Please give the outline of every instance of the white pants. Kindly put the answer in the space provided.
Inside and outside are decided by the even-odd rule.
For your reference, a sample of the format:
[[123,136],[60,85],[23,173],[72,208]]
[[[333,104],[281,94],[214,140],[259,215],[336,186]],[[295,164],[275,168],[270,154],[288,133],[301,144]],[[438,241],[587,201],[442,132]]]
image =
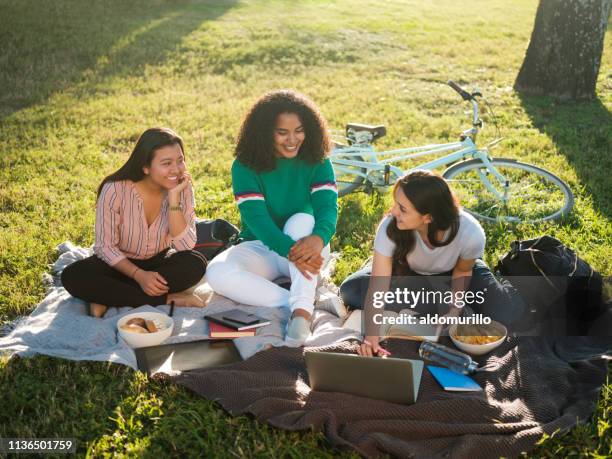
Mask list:
[[[237,302],[257,306],[280,307],[289,307],[291,311],[300,308],[312,313],[318,276],[314,276],[311,280],[306,279],[293,263],[268,248],[260,241],[247,241],[232,247],[216,256],[207,267],[206,276],[208,282],[214,291]],[[296,241],[311,234],[314,227],[314,217],[304,213],[298,213],[289,218],[282,231]],[[291,287],[289,291],[272,282],[282,276],[291,277]],[[323,249],[321,254],[326,260],[329,256],[329,245]]]

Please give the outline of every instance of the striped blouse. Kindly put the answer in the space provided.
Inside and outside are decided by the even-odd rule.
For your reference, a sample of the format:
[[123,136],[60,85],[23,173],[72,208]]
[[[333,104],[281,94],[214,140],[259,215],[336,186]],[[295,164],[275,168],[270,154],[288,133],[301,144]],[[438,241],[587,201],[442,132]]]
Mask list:
[[97,201],[94,252],[97,256],[111,266],[126,258],[139,259],[149,259],[168,247],[172,246],[177,250],[188,250],[193,248],[196,241],[195,218],[195,206],[193,189],[190,185],[181,193],[180,200],[183,207],[183,212],[187,226],[180,234],[175,237],[170,236],[168,219],[169,205],[167,197],[163,200],[160,213],[149,227],[147,223],[142,199],[133,182],[129,180],[109,182],[103,186]]

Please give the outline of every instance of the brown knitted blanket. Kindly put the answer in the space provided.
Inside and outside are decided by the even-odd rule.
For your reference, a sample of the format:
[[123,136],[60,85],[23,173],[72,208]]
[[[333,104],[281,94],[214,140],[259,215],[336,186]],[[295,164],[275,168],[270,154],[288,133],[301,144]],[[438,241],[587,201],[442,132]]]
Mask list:
[[[170,379],[209,399],[217,401],[232,415],[248,414],[279,428],[289,430],[322,430],[332,444],[348,446],[365,456],[375,456],[385,453],[400,457],[490,458],[513,457],[531,449],[543,434],[568,429],[592,414],[607,372],[606,362],[601,356],[612,349],[612,338],[572,338],[559,339],[531,338],[511,339],[492,353],[479,359],[486,369],[476,374],[474,379],[485,389],[480,393],[455,393],[443,391],[428,371],[424,369],[417,404],[401,405],[339,393],[310,391],[302,349],[276,348],[261,352],[246,361],[218,368],[191,371]],[[388,347],[395,357],[417,358],[418,342],[395,340]],[[320,351],[353,352],[358,344],[354,342],[346,342],[336,346],[316,349]]]

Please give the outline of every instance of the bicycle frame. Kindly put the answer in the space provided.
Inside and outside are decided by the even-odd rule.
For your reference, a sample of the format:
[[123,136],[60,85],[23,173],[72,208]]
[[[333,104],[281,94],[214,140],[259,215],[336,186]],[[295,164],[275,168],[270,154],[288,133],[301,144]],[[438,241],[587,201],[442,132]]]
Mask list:
[[[479,91],[468,92],[450,79],[447,84],[472,106],[472,127],[462,132],[459,141],[383,151],[376,151],[373,145],[375,140],[385,135],[386,127],[357,123],[347,123],[343,135],[347,142],[337,142],[330,158],[336,175],[339,196],[343,196],[362,188],[367,192],[380,188],[386,190],[406,173],[418,169],[431,170],[446,166],[443,177],[458,184],[457,190],[469,194],[461,197],[467,200],[466,210],[483,221],[494,222],[546,221],[560,218],[570,211],[574,201],[570,187],[554,174],[536,166],[505,158],[492,158],[488,150],[503,139],[497,138],[482,148],[477,148],[476,139],[483,124],[478,115],[478,97],[483,97]],[[397,163],[420,158],[428,155],[436,156],[404,171]]]
[[[332,159],[335,170],[362,177],[368,182],[368,175],[373,171],[389,171],[400,177],[410,170],[421,169],[431,170],[463,160],[472,159],[480,159],[486,168],[499,182],[503,189],[501,193],[497,190],[485,174],[479,170],[478,175],[487,189],[498,199],[502,201],[508,201],[509,181],[491,164],[488,149],[478,149],[470,136],[464,135],[463,141],[441,144],[437,144],[377,152],[371,144],[352,145],[334,149],[332,153]],[[405,171],[391,163],[402,161],[434,154],[438,154],[454,150],[458,150],[445,156],[430,161]],[[364,161],[339,158],[337,154],[346,157],[361,157]],[[342,165],[362,168],[365,172],[347,168]],[[392,185],[390,183],[386,183],[382,186]],[[473,132],[469,130],[464,134]],[[387,156],[391,157],[380,159]]]

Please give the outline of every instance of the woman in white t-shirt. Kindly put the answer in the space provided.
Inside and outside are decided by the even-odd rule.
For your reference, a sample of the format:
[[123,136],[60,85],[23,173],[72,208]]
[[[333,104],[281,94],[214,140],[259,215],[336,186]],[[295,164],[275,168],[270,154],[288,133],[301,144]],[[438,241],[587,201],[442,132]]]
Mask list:
[[[445,287],[452,300],[441,303],[429,303],[410,296],[390,296],[398,309],[415,307],[418,312],[460,315],[464,305],[504,322],[504,314],[514,301],[514,293],[498,282],[482,259],[484,252],[486,237],[481,225],[469,214],[461,209],[457,199],[443,178],[430,171],[419,170],[410,173],[399,179],[393,190],[394,203],[390,212],[381,222],[376,233],[372,263],[347,278],[340,287],[341,296],[349,309],[361,309],[368,301],[373,301],[375,291],[381,300],[384,292],[398,292],[398,281],[412,291],[422,295]],[[372,355],[379,351],[378,336],[367,336],[359,352],[364,355]]]

